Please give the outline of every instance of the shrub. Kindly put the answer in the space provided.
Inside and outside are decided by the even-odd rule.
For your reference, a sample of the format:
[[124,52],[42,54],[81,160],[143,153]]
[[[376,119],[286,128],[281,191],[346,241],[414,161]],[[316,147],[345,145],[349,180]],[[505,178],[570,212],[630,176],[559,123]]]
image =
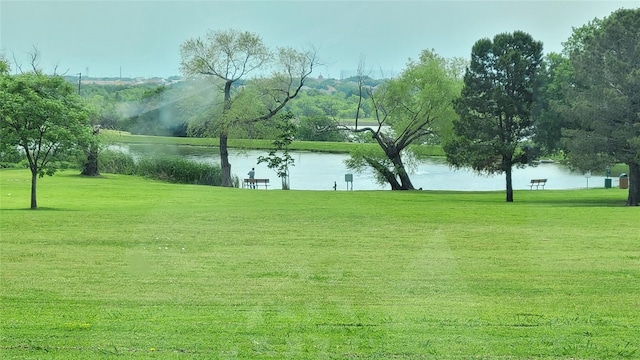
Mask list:
[[129,154],[118,151],[110,150],[102,150],[99,155],[99,166],[100,172],[132,175],[136,173],[136,165],[133,156]]
[[149,178],[176,183],[221,186],[221,174],[220,167],[215,165],[201,163],[179,157],[163,156],[149,156],[139,159],[137,166],[137,174]]
[[101,172],[131,175],[138,175],[153,179],[177,183],[219,186],[221,185],[221,173],[219,165],[206,164],[176,156],[146,156],[136,160],[132,155],[118,151],[110,150],[102,150],[99,156],[99,166]]
[[25,159],[24,152],[18,151],[18,148],[7,148],[4,150],[0,150],[0,168],[17,168],[22,167],[19,163]]

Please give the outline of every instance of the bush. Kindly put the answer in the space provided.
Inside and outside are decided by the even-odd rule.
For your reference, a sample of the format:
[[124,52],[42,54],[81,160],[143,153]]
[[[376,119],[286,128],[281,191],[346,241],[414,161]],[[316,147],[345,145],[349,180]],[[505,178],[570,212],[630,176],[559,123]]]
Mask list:
[[98,161],[100,172],[120,174],[131,175],[136,174],[136,165],[133,156],[119,151],[109,150],[104,150],[100,152]]
[[18,151],[17,148],[8,148],[3,151],[0,151],[0,168],[18,168],[22,167],[20,163],[25,159],[24,152]]
[[176,183],[221,186],[221,174],[220,167],[215,165],[206,164],[188,160],[180,157],[160,156],[154,156],[152,157],[145,157],[139,160],[137,166],[137,174],[143,176],[154,179]]
[[100,172],[143,176],[147,178],[177,183],[218,186],[221,186],[221,173],[219,165],[205,164],[175,156],[149,156],[141,158],[137,162],[132,155],[118,151],[108,150],[103,150],[99,156]]
[[0,169],[21,168],[25,168],[20,163],[10,162],[6,162],[0,161]]
[[[0,151],[0,168],[29,168],[29,163],[24,152],[16,149],[8,149],[4,151]],[[51,158],[50,164],[60,170],[71,169],[76,167],[75,165],[77,152],[71,152],[73,153],[62,155],[58,155]]]

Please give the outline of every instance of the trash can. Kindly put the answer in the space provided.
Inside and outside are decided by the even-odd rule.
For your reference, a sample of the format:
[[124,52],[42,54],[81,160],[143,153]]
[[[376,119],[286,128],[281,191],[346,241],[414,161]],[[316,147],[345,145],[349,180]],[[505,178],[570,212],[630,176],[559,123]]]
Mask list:
[[622,173],[619,178],[619,185],[620,189],[627,189],[628,187],[628,178],[627,174],[623,173]]
[[612,179],[610,178],[605,178],[604,181],[604,188],[606,189],[610,189],[612,186]]

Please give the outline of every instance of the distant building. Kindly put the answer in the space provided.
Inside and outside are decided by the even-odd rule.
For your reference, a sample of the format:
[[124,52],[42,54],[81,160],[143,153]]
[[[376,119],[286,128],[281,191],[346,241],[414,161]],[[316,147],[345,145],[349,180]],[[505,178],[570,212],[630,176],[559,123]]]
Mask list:
[[[397,75],[395,71],[391,70],[377,69],[379,70],[366,70],[363,74],[375,79],[383,79],[392,78]],[[349,78],[358,76],[358,70],[340,70],[340,80],[343,80]]]
[[[182,80],[180,77],[172,77],[169,79],[159,77],[147,78],[140,77],[134,78],[98,78],[82,77],[81,82],[83,84],[108,85],[128,86],[132,86],[146,84],[167,85],[176,83]],[[77,77],[66,76],[66,80],[72,82],[77,82]]]

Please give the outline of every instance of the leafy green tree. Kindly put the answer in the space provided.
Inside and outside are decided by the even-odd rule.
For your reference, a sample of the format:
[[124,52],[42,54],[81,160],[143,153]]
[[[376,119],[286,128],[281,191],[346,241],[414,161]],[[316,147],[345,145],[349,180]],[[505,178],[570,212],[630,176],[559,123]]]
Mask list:
[[132,111],[130,116],[126,121],[128,125],[127,130],[134,134],[182,137],[186,136],[187,128],[186,120],[181,115],[181,97],[179,89],[162,86],[157,87],[146,90],[139,99],[126,103]]
[[329,94],[313,89],[309,89],[300,93],[295,102],[289,104],[289,110],[298,117],[316,117],[325,116],[336,119],[339,112],[344,106],[345,101],[338,95],[334,94]]
[[337,130],[337,121],[325,115],[318,116],[310,116],[301,118],[297,130],[297,140],[316,141],[324,141],[341,142],[345,140],[344,134]]
[[455,103],[455,109],[459,116],[454,122],[454,135],[444,146],[448,162],[455,167],[472,167],[475,171],[487,173],[504,173],[506,178],[506,202],[513,202],[512,170],[513,166],[527,164],[531,158],[530,149],[523,145],[534,135],[534,123],[532,112],[539,85],[537,81],[542,59],[542,43],[535,41],[529,34],[517,31],[511,34],[505,33],[496,35],[493,40],[487,39],[477,40],[472,49],[471,62],[464,75],[464,87],[460,98]]
[[[230,30],[224,31],[209,32],[205,39],[198,38],[185,41],[181,46],[182,72],[188,76],[214,78],[222,82],[222,92],[225,98],[222,107],[210,113],[212,121],[216,123],[216,132],[219,137],[222,177],[221,181],[223,186],[232,186],[231,167],[228,157],[228,139],[230,131],[234,124],[241,122],[253,123],[270,119],[284,108],[288,102],[297,96],[316,64],[315,53],[298,51],[290,48],[278,48],[273,51],[267,48],[259,36],[248,32]],[[251,83],[251,88],[234,88],[241,80],[252,74],[257,77]],[[269,69],[274,70],[265,76]]]
[[342,127],[355,134],[368,133],[380,147],[380,151],[363,151],[359,149],[352,153],[346,165],[354,171],[361,171],[366,168],[371,168],[378,175],[378,179],[391,185],[392,190],[410,190],[414,188],[403,159],[403,153],[410,154],[410,145],[422,143],[430,137],[445,131],[455,117],[452,105],[452,101],[459,96],[460,82],[452,63],[431,51],[423,51],[418,61],[410,61],[400,76],[380,85],[374,90],[370,87],[366,87],[369,94],[366,99],[370,104],[377,126],[360,126],[356,129]]
[[38,72],[10,76],[6,74],[0,75],[0,117],[1,147],[18,147],[26,155],[31,173],[31,209],[37,209],[36,187],[38,176],[52,175],[57,171],[56,156],[76,151],[81,143],[89,143],[92,138],[88,112],[76,89],[61,77],[44,75]]
[[563,150],[562,140],[562,129],[568,126],[566,116],[565,118],[566,100],[565,91],[567,86],[572,83],[573,71],[569,58],[557,53],[550,53],[545,58],[539,75],[540,83],[539,95],[537,100],[534,105],[533,114],[535,122],[534,138],[534,143],[539,146],[542,154],[551,155],[559,151]]
[[8,60],[7,60],[3,54],[0,54],[0,75],[5,75],[9,73],[9,69],[10,69]]
[[82,96],[95,112],[93,122],[102,128],[128,131],[137,134],[159,135],[166,136],[185,136],[186,124],[182,115],[184,110],[178,106],[182,104],[182,88],[178,85],[159,86],[154,84],[120,85],[109,85],[87,84],[82,86]]
[[596,20],[576,30],[566,45],[574,72],[573,83],[565,88],[569,106],[565,114],[571,121],[571,128],[564,130],[565,142],[568,156],[573,166],[585,170],[600,168],[619,162],[629,165],[629,187],[627,206],[638,206],[640,199],[640,32],[640,9],[620,9],[602,20]]
[[[288,150],[288,146],[293,142],[296,131],[296,126],[292,121],[294,117],[291,112],[281,113],[280,119],[276,122],[275,126],[280,132],[276,139],[273,141],[274,149],[270,150],[268,156],[259,156],[257,160],[258,164],[263,163],[267,163],[267,167],[276,171],[277,176],[281,178],[282,182],[282,190],[290,190],[289,173],[289,167],[294,165],[294,160]],[[277,154],[282,151],[282,156]]]
[[104,95],[94,94],[90,96],[83,96],[87,105],[92,108],[96,115],[96,123],[102,127],[108,129],[118,129],[119,117],[115,109],[115,103],[110,102],[106,99]]

